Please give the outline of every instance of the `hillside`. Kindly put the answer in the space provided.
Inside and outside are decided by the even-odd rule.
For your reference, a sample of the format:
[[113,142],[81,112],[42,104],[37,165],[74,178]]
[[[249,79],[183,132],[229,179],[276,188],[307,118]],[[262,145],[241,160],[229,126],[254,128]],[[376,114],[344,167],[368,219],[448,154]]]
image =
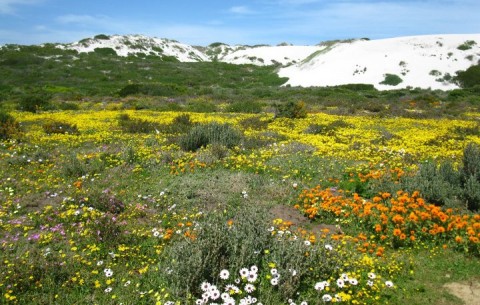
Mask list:
[[[480,34],[463,35],[438,35],[403,37],[377,40],[360,39],[356,40],[326,42],[315,46],[295,46],[282,44],[277,46],[262,45],[258,46],[228,45],[221,43],[212,44],[206,47],[194,47],[172,40],[146,37],[141,35],[113,36],[100,35],[71,44],[59,45],[59,48],[75,50],[81,53],[92,52],[97,48],[112,48],[118,56],[137,55],[169,56],[184,62],[217,61],[234,64],[273,65],[285,66],[279,70],[279,76],[289,78],[288,84],[294,86],[331,86],[354,83],[373,84],[377,89],[384,90],[413,87],[449,90],[458,87],[449,81],[456,71],[464,70],[480,61]],[[387,84],[381,84],[389,73],[399,84],[387,80]]]
[[[127,65],[133,61],[149,71],[147,79],[151,81],[159,81],[152,69],[163,69],[162,73],[173,74],[182,86],[188,81],[182,82],[183,73],[169,72],[169,65],[165,62],[194,63],[204,62],[206,68],[211,62],[216,63],[265,67],[269,66],[272,74],[277,73],[279,78],[289,81],[277,81],[276,83],[298,87],[320,87],[350,84],[369,84],[380,90],[413,88],[449,90],[459,88],[452,80],[457,71],[464,70],[480,62],[480,34],[414,36],[375,40],[360,39],[329,41],[313,46],[295,46],[284,43],[276,46],[262,45],[253,46],[239,45],[229,45],[218,42],[205,47],[187,45],[174,40],[162,38],[153,38],[142,35],[118,35],[108,36],[102,34],[76,42],[67,44],[46,44],[39,46],[16,46],[8,45],[0,48],[0,65],[14,66],[20,55],[27,64],[36,63],[43,60],[55,60],[55,64],[78,69],[69,69],[68,75],[86,67],[91,70],[104,71],[110,81],[114,72],[122,73],[115,78],[119,80],[125,76],[125,72],[120,72],[120,66]],[[105,64],[107,57],[118,69]],[[244,81],[245,77],[233,77],[232,81],[239,80]],[[23,72],[18,71],[10,76],[17,74],[24,78]],[[155,68],[152,62],[156,62],[161,66]],[[89,56],[97,59],[84,61]],[[222,76],[224,72],[217,72],[217,76]],[[18,56],[13,53],[18,52],[23,53]],[[236,70],[221,66],[230,71]],[[121,60],[126,56],[129,60]],[[247,71],[253,71],[251,66]],[[33,79],[39,79],[36,74]],[[210,69],[217,69],[213,65]]]
[[[405,37],[377,40],[356,40],[349,42],[340,42],[330,45],[322,51],[304,61],[293,66],[282,68],[279,72],[280,77],[289,77],[288,85],[297,86],[330,86],[354,83],[365,83],[372,84],[378,89],[382,90],[400,88],[415,87],[448,90],[458,87],[448,81],[457,71],[464,70],[480,61],[480,34],[474,35],[438,35]],[[397,85],[380,84],[385,80],[386,74],[397,75],[403,81]]]

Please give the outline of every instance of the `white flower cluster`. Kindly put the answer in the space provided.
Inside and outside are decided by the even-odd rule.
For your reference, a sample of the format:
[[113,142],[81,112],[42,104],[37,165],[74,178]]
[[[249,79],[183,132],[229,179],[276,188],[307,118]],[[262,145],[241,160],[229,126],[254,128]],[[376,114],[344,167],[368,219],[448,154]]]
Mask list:
[[[347,288],[352,286],[356,286],[360,283],[356,278],[352,277],[345,273],[342,273],[340,277],[335,282],[336,286],[340,289]],[[340,294],[335,294],[333,297],[329,294],[324,294],[321,299],[325,302],[341,302],[342,300]],[[314,287],[316,291],[328,291],[327,287],[331,286],[329,281],[323,281],[321,282],[317,282]],[[374,281],[377,277],[375,273],[371,272],[368,275],[369,280],[367,280],[367,285],[371,287],[374,285]],[[386,287],[390,288],[394,286],[393,282],[390,281],[386,281],[385,284]]]
[[[195,304],[200,305],[212,304],[233,305],[246,305],[253,304],[262,305],[262,303],[258,302],[257,298],[252,295],[256,289],[255,285],[254,285],[258,278],[258,268],[255,266],[251,266],[250,269],[246,268],[242,268],[239,273],[241,278],[239,278],[234,281],[237,284],[226,284],[222,292],[218,286],[207,282],[203,282],[200,287],[203,292],[201,298],[196,300]],[[230,272],[224,268],[219,275],[220,279],[227,280],[230,278]],[[243,292],[240,285],[242,282],[244,283]],[[237,303],[236,296],[242,296]]]

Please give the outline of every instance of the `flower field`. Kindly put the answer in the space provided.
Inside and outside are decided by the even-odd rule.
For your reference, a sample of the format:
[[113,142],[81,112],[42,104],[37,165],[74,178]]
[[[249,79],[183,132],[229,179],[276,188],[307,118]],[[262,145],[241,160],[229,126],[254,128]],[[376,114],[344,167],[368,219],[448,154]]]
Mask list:
[[[434,296],[443,282],[424,287],[416,282],[430,274],[428,268],[434,264],[454,265],[462,270],[448,269],[454,280],[478,280],[480,267],[480,215],[476,206],[476,168],[475,153],[480,141],[478,114],[472,113],[462,119],[429,119],[383,118],[368,116],[341,116],[310,112],[305,119],[275,118],[270,114],[186,113],[125,110],[32,112],[10,112],[20,126],[16,134],[0,143],[0,304],[377,304],[426,303],[422,295],[434,291],[428,297],[445,297],[446,293]],[[419,179],[427,161],[439,168],[432,171],[438,177],[457,177],[455,181],[439,178],[440,188]],[[297,218],[272,213],[273,207],[293,208]],[[451,174],[441,176],[443,165],[449,163]],[[437,195],[439,189],[456,193]]]

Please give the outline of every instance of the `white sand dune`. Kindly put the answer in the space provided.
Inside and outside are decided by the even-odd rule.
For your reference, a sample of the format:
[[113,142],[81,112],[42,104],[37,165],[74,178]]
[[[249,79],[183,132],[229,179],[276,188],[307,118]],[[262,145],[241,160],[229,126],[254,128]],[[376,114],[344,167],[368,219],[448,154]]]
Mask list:
[[[361,83],[372,84],[380,90],[410,87],[414,87],[449,90],[458,87],[448,82],[437,81],[447,74],[454,76],[457,70],[464,70],[473,65],[478,63],[480,59],[480,34],[469,34],[467,35],[437,35],[405,37],[377,40],[357,40],[350,43],[338,43],[329,48],[307,61],[288,67],[282,68],[279,72],[280,76],[289,78],[288,84],[295,86],[330,86],[354,83]],[[379,83],[385,79],[385,74],[396,74],[404,81],[396,86],[383,85]],[[467,41],[474,41],[476,44],[466,51],[457,48]]]

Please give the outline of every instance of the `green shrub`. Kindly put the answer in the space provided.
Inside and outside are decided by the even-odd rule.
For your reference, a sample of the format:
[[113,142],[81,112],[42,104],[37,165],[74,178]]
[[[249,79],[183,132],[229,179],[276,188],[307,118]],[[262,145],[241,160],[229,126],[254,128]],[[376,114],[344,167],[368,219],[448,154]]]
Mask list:
[[182,114],[177,116],[173,119],[173,120],[170,126],[170,128],[168,128],[171,133],[184,133],[189,131],[194,125],[189,114]]
[[107,47],[103,47],[105,48],[95,48],[94,51],[97,54],[104,56],[116,56],[117,54],[115,50],[111,48]]
[[480,146],[474,143],[470,143],[464,148],[463,159],[462,175],[464,178],[464,182],[472,176],[480,178]]
[[137,84],[128,84],[120,90],[118,94],[122,97],[125,97],[131,95],[139,94],[141,90],[141,85]]
[[[178,241],[165,250],[164,258],[161,264],[162,272],[165,276],[171,292],[177,297],[186,297],[192,294],[198,296],[202,293],[200,286],[202,282],[217,283],[221,269],[227,269],[232,274],[238,275],[241,269],[256,266],[260,277],[271,273],[267,264],[274,262],[276,270],[283,276],[276,289],[269,285],[258,289],[264,289],[262,294],[271,300],[261,300],[269,304],[281,304],[280,300],[297,297],[297,293],[303,288],[301,279],[307,276],[314,278],[323,278],[335,273],[335,269],[340,261],[339,257],[333,252],[328,252],[322,242],[311,246],[309,255],[305,255],[305,243],[301,238],[293,239],[287,233],[285,237],[274,236],[268,230],[271,224],[268,218],[269,213],[264,207],[248,206],[231,212],[234,216],[230,219],[230,215],[221,213],[211,213],[199,226],[196,240],[186,239]],[[293,269],[297,272],[295,276],[290,276]],[[315,265],[314,271],[309,267]]]
[[268,125],[270,122],[270,120],[262,120],[262,118],[258,116],[252,116],[254,117],[249,117],[244,119],[239,122],[243,129],[249,129],[260,130],[267,129]]
[[288,102],[283,104],[279,104],[275,105],[275,117],[283,117],[295,119],[300,118],[306,118],[307,116],[307,112],[305,103],[302,101],[295,102],[291,101]]
[[180,139],[180,147],[185,151],[194,151],[202,147],[205,147],[210,144],[219,144],[229,148],[239,145],[241,140],[241,136],[239,132],[227,124],[219,124],[215,122],[203,125],[199,125],[193,128],[185,135]]
[[21,97],[18,106],[19,110],[31,112],[35,113],[40,110],[46,110],[50,104],[51,94],[44,91],[41,90],[37,91],[33,91]]
[[204,113],[210,113],[218,111],[216,105],[211,102],[207,101],[189,101],[186,106],[186,110],[191,112]]
[[457,74],[455,78],[456,83],[458,83],[460,87],[465,88],[471,88],[480,85],[480,65],[476,65],[468,68],[467,70],[463,71],[459,71],[455,74]]
[[79,110],[80,108],[78,104],[70,102],[60,102],[62,103],[58,103],[57,108],[61,110]]
[[337,129],[342,128],[348,128],[352,127],[352,125],[342,120],[336,120],[328,124],[313,124],[309,125],[307,129],[306,128],[305,133],[312,134],[316,134],[333,135]]
[[228,112],[241,113],[260,113],[262,110],[262,104],[258,102],[254,101],[240,101],[232,103],[226,108],[227,113]]
[[385,74],[385,79],[381,82],[379,83],[381,84],[393,86],[396,86],[402,82],[404,81],[397,75],[393,74]]
[[45,133],[50,134],[78,134],[79,132],[77,126],[64,122],[53,121],[51,122],[46,123],[42,126]]
[[463,51],[471,49],[475,44],[476,46],[476,42],[472,40],[467,40],[469,41],[466,41],[462,44],[457,47],[458,50],[462,50]]
[[68,155],[62,163],[61,171],[64,176],[76,178],[81,177],[88,174],[91,175],[104,171],[106,164],[105,160],[102,160],[98,158],[88,159],[85,160],[79,159],[75,153],[71,153],[73,154]]
[[449,163],[446,162],[439,165],[435,162],[428,162],[421,164],[417,173],[414,177],[406,182],[406,188],[410,191],[418,190],[423,198],[427,201],[441,206],[446,204],[451,206],[455,204],[454,202],[456,197],[461,194],[461,189],[459,184],[458,173],[453,170],[453,166]]
[[94,36],[94,39],[103,40],[108,40],[111,38],[107,35],[103,34],[99,34],[99,35]]
[[480,210],[480,186],[479,177],[477,176],[471,176],[466,179],[464,186],[463,198],[465,201],[468,209],[472,211],[476,211]]
[[15,137],[20,131],[20,126],[18,122],[16,122],[15,118],[6,112],[0,111],[0,140],[6,140]]
[[102,212],[109,213],[116,215],[122,213],[125,209],[125,204],[111,193],[110,190],[106,189],[101,192],[97,191],[92,192],[89,194],[88,201],[82,198],[80,201],[80,203],[94,208]]
[[118,123],[122,130],[123,131],[129,133],[149,133],[157,131],[159,128],[158,124],[151,122],[145,120],[132,118],[127,114],[121,114],[118,118]]

